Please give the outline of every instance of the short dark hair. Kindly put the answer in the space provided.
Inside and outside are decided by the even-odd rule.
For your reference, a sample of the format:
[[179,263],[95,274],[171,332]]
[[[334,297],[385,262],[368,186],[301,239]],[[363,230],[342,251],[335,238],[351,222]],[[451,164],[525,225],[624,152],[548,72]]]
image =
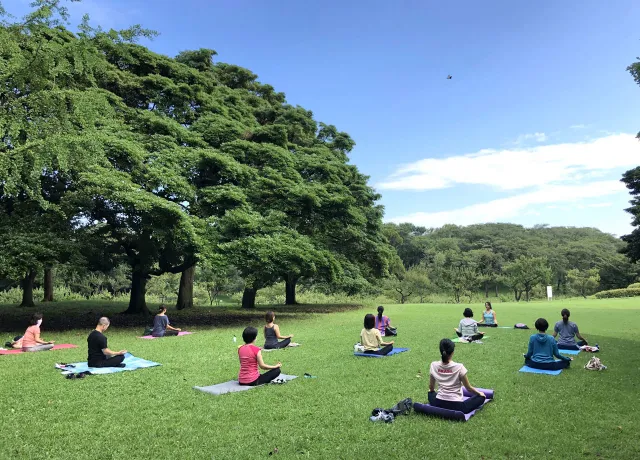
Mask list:
[[542,332],[546,332],[549,326],[548,322],[546,319],[542,318],[538,318],[535,323],[535,327],[537,330]]
[[440,341],[439,348],[441,354],[441,358],[443,363],[448,363],[455,349],[455,345],[452,340],[448,339],[449,338],[445,338]]
[[272,311],[268,311],[267,313],[266,311],[265,318],[266,322],[269,323],[273,321],[275,317],[275,313]]
[[32,325],[36,325],[38,321],[42,319],[43,317],[42,313],[34,313],[30,319],[29,324]]
[[463,314],[464,317],[469,318],[473,317],[473,313],[472,309],[467,307],[464,311]]
[[249,327],[245,328],[242,334],[243,341],[247,344],[251,343],[256,340],[258,334],[258,330],[254,327]]
[[369,330],[375,327],[375,316],[372,314],[366,314],[364,318],[364,328],[368,330]]

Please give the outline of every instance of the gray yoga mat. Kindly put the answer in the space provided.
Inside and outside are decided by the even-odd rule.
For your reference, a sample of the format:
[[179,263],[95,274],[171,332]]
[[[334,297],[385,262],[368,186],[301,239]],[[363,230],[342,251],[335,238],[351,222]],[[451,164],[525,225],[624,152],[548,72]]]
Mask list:
[[[219,395],[234,392],[246,391],[264,385],[254,386],[250,386],[240,385],[237,380],[235,380],[226,382],[214,385],[203,387],[193,386],[194,389],[215,395]],[[294,380],[298,376],[292,375],[280,374],[278,378],[287,381]]]

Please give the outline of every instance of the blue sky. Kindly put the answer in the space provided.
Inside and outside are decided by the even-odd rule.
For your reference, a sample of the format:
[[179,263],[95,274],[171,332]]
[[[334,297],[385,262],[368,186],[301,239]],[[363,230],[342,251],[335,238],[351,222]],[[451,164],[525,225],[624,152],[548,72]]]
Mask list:
[[[288,101],[312,110],[317,118],[350,133],[358,144],[350,157],[383,196],[387,221],[409,221],[430,227],[447,223],[466,224],[489,221],[595,227],[619,235],[630,231],[630,216],[623,211],[630,197],[619,180],[622,172],[640,164],[640,144],[633,138],[640,129],[640,90],[625,69],[640,53],[640,4],[637,0],[525,1],[502,0],[430,1],[327,0],[322,2],[283,0],[271,2],[240,0],[183,0],[177,3],[166,0],[86,0],[71,8],[76,18],[88,11],[94,23],[116,28],[139,23],[162,34],[149,45],[155,51],[173,56],[182,50],[204,47],[217,49],[219,60],[247,67],[288,96]],[[19,15],[25,11],[26,0],[3,0],[6,10]]]

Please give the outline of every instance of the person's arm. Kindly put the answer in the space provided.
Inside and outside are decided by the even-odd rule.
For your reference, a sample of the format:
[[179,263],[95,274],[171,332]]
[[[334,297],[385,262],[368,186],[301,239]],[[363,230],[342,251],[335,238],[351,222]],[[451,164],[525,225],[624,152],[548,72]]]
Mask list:
[[531,338],[528,345],[528,350],[526,354],[524,356],[525,359],[531,359],[531,358],[533,354],[533,341]]
[[175,328],[168,324],[167,327],[168,330],[171,330],[180,332],[182,330],[179,328]]
[[264,363],[261,353],[261,351],[259,351],[257,355],[257,358],[258,364],[261,369],[268,370],[279,368],[283,365],[279,362],[275,365],[268,365]]
[[577,324],[575,327],[575,334],[580,340],[585,342],[585,346],[587,344],[587,340],[580,334]]
[[556,342],[554,340],[553,347],[553,356],[563,361],[570,361],[573,359],[564,356],[559,353],[559,350]]
[[498,325],[496,324],[498,324],[497,321],[497,317],[495,312],[493,312],[493,316],[494,324]]
[[394,341],[388,342],[383,342],[382,339],[380,332],[376,329],[375,328],[375,333],[379,346],[383,346],[392,345],[394,344]]
[[559,329],[557,325],[557,322],[555,326],[554,324],[554,331],[552,335],[554,339],[556,338],[558,333],[559,333]]
[[435,384],[436,382],[434,377],[430,372],[429,385],[429,392],[434,392],[435,390]]
[[36,343],[41,344],[52,344],[55,342],[53,341],[45,341],[40,338],[40,334],[39,332],[34,334],[34,339]]
[[275,324],[274,324],[273,328],[276,335],[277,339],[281,340],[284,339],[288,339],[293,338],[293,335],[286,336],[282,336],[280,333],[279,326]]
[[461,381],[465,388],[470,392],[474,394],[479,396],[486,397],[484,393],[480,391],[479,391],[470,384],[467,375],[465,374],[461,379]]

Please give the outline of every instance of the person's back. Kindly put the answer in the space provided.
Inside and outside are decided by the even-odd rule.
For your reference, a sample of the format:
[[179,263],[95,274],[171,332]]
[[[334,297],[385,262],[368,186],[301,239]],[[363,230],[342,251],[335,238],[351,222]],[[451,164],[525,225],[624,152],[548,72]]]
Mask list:
[[169,323],[168,317],[165,315],[156,315],[154,318],[153,330],[151,335],[154,337],[163,337]]
[[477,323],[474,319],[470,318],[463,318],[459,324],[459,331],[464,337],[468,337],[473,336],[478,333],[478,328]]
[[240,369],[238,379],[239,383],[244,384],[250,383],[255,381],[261,376],[258,367],[258,363],[257,356],[260,351],[260,348],[252,344],[246,344],[238,347],[238,353],[240,364]]
[[38,325],[30,325],[26,330],[23,336],[22,341],[22,348],[28,348],[37,346],[36,338],[40,333],[40,329]]
[[363,328],[361,332],[361,343],[365,350],[365,351],[369,350],[370,351],[377,350],[382,342],[381,335],[378,329],[374,328],[369,329]]
[[558,354],[557,347],[555,340],[553,337],[545,333],[540,333],[530,336],[530,342],[533,352],[530,359],[535,362],[544,363],[550,363],[554,362],[554,355]]
[[267,348],[275,348],[278,344],[278,339],[275,331],[273,326],[271,327],[265,326],[264,329],[265,340],[265,344],[264,347]]
[[107,348],[107,340],[105,336],[100,332],[94,329],[89,335],[87,339],[88,349],[88,359],[87,359],[89,367],[94,367],[101,362],[107,359],[102,350]]
[[381,320],[377,315],[375,319],[376,323],[375,326],[379,331],[382,337],[383,335],[384,337],[387,328],[390,322],[388,317],[383,315]]
[[467,374],[467,370],[462,364],[451,361],[447,363],[440,361],[433,361],[430,366],[430,374],[438,384],[438,389],[437,398],[444,401],[463,401],[463,396],[461,378]]
[[559,345],[575,346],[576,342],[575,339],[575,335],[579,332],[576,323],[569,321],[566,323],[561,320],[556,323],[554,327],[554,331],[558,333],[559,337],[558,344]]

